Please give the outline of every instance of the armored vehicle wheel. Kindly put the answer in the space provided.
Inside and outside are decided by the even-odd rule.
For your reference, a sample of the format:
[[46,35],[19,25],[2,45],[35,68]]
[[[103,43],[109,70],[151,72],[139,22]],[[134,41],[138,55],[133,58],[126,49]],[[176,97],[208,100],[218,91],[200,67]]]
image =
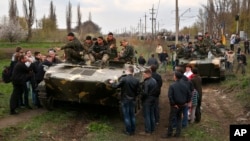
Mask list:
[[46,93],[44,92],[39,92],[39,98],[42,105],[48,110],[53,110],[54,108],[54,98],[51,96],[46,96]]

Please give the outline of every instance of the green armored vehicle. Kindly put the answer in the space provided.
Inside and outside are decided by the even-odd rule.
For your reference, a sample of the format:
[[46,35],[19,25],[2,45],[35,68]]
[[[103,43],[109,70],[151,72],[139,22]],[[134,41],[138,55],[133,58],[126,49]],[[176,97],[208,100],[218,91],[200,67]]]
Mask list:
[[204,56],[195,55],[197,56],[193,57],[191,54],[190,56],[192,57],[185,57],[185,55],[180,57],[178,57],[179,65],[184,67],[188,64],[190,64],[194,69],[194,67],[198,68],[200,76],[203,78],[216,78],[222,80],[226,79],[225,78],[225,58],[224,56],[225,48],[221,47],[223,48],[219,48],[220,50],[220,55],[215,54],[212,50],[208,52],[208,55]]
[[[44,77],[44,81],[39,84],[38,89],[39,98],[43,106],[49,110],[53,108],[53,100],[60,101],[66,101],[82,103],[102,105],[115,107],[119,107],[120,89],[114,89],[110,87],[109,80],[112,79],[117,79],[121,78],[124,74],[125,68],[132,64],[124,64],[123,62],[115,61],[110,61],[108,66],[101,69],[100,67],[93,65],[79,65],[63,63],[50,67],[46,72]],[[134,68],[135,77],[141,81],[142,81],[142,73],[144,70],[144,68],[133,64]],[[137,107],[136,112],[140,107],[140,98],[137,98]]]

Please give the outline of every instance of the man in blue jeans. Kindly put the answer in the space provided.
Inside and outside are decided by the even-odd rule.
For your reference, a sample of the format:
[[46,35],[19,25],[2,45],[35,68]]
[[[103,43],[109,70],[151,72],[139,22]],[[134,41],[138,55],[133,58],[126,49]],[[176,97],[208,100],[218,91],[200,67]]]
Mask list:
[[154,132],[155,128],[155,113],[154,115],[156,97],[158,88],[156,80],[152,77],[152,72],[150,69],[146,69],[143,74],[144,80],[142,88],[142,98],[143,112],[145,128],[145,131],[140,133],[142,135],[150,135]]
[[114,82],[112,79],[110,82],[112,87],[115,88],[121,88],[121,103],[124,121],[126,129],[125,134],[128,135],[134,135],[135,131],[135,104],[136,96],[138,95],[139,91],[140,84],[138,79],[137,79],[133,76],[134,70],[133,66],[129,66],[126,70],[126,76],[122,77],[119,82],[115,83]]
[[181,82],[181,80],[183,76],[183,74],[175,70],[174,77],[175,82],[169,86],[168,95],[170,107],[169,120],[168,129],[167,133],[162,136],[162,138],[168,138],[173,136],[173,123],[176,122],[176,131],[174,135],[176,137],[180,137],[181,132],[181,128],[182,112],[184,107],[191,99],[191,94],[188,88],[189,87],[186,87],[184,83]]

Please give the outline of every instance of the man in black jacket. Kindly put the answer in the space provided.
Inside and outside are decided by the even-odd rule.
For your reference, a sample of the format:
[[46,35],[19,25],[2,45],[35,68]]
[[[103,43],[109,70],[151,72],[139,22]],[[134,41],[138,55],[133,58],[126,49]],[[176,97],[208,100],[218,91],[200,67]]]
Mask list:
[[181,123],[183,107],[191,100],[191,95],[190,91],[186,86],[184,83],[180,82],[180,80],[183,76],[183,74],[177,71],[174,74],[174,78],[175,82],[174,83],[170,85],[168,92],[168,96],[170,104],[170,110],[169,119],[168,130],[167,134],[163,135],[162,138],[167,138],[172,136],[173,132],[173,125],[172,125],[175,119],[177,118],[177,125],[176,132],[174,136],[177,137],[179,137],[181,133]]
[[155,97],[155,104],[154,108],[156,109],[154,109],[155,121],[156,125],[159,124],[160,115],[159,112],[159,98],[161,91],[162,83],[162,79],[161,75],[160,75],[156,72],[157,68],[157,66],[153,65],[150,67],[152,72],[152,77],[156,80],[158,88],[157,86],[157,89]]
[[26,86],[26,82],[31,79],[31,78],[33,75],[30,71],[29,67],[30,63],[31,62],[27,63],[28,60],[26,56],[22,55],[20,55],[18,61],[19,62],[15,65],[12,76],[13,91],[10,100],[10,114],[17,114],[17,112],[15,111],[18,106],[18,102],[23,92],[24,94],[24,89]]
[[133,135],[135,132],[135,101],[139,91],[139,80],[137,79],[133,76],[134,70],[133,66],[129,66],[126,70],[126,76],[122,77],[118,83],[113,83],[112,79],[110,82],[111,84],[112,82],[112,87],[115,88],[121,88],[121,102],[123,115],[126,128],[125,134],[129,135]]
[[155,118],[154,114],[155,98],[157,94],[157,88],[158,88],[156,80],[152,77],[152,72],[150,69],[146,69],[143,74],[144,80],[142,88],[142,98],[143,112],[145,128],[145,132],[142,132],[139,134],[144,135],[151,135],[155,128]]

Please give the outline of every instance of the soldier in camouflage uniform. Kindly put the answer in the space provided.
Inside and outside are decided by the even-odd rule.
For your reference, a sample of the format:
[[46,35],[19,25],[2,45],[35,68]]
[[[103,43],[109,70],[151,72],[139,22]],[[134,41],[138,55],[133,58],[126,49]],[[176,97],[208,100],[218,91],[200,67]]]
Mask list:
[[67,38],[69,42],[64,46],[60,48],[55,48],[58,50],[64,50],[65,55],[66,59],[66,62],[71,63],[78,63],[84,61],[82,58],[84,51],[84,49],[81,43],[80,42],[75,36],[72,32],[70,32],[67,37]]
[[109,46],[113,44],[115,48],[117,47],[116,44],[116,39],[114,37],[112,32],[109,32],[107,37],[107,41],[108,45]]
[[108,46],[106,41],[104,40],[102,36],[101,36],[97,38],[97,41],[93,47],[91,47],[90,52],[94,57],[95,60],[99,60],[103,61],[101,63],[102,68],[105,65],[109,58],[108,50]]
[[213,47],[212,45],[210,50],[213,55],[213,56],[218,57],[223,56],[224,55],[220,48],[224,48],[224,46],[219,42],[217,42]]
[[117,48],[117,46],[116,48],[114,44],[111,44],[109,47],[108,51],[110,58],[108,59],[113,60],[117,60],[118,55]]
[[210,45],[208,40],[206,39],[204,40],[202,35],[199,35],[197,41],[195,43],[194,51],[192,57],[207,57],[209,48],[211,45]]
[[91,48],[93,47],[94,43],[92,40],[92,37],[91,36],[87,36],[84,42],[83,46],[85,51],[86,51],[83,58],[84,58],[84,59],[87,65],[88,64],[93,63],[95,61],[94,57],[90,52]]
[[134,48],[128,44],[130,43],[125,39],[124,38],[121,42],[121,46],[122,46],[124,47],[124,51],[121,56],[118,57],[119,60],[122,61],[128,62],[133,64],[134,60]]

